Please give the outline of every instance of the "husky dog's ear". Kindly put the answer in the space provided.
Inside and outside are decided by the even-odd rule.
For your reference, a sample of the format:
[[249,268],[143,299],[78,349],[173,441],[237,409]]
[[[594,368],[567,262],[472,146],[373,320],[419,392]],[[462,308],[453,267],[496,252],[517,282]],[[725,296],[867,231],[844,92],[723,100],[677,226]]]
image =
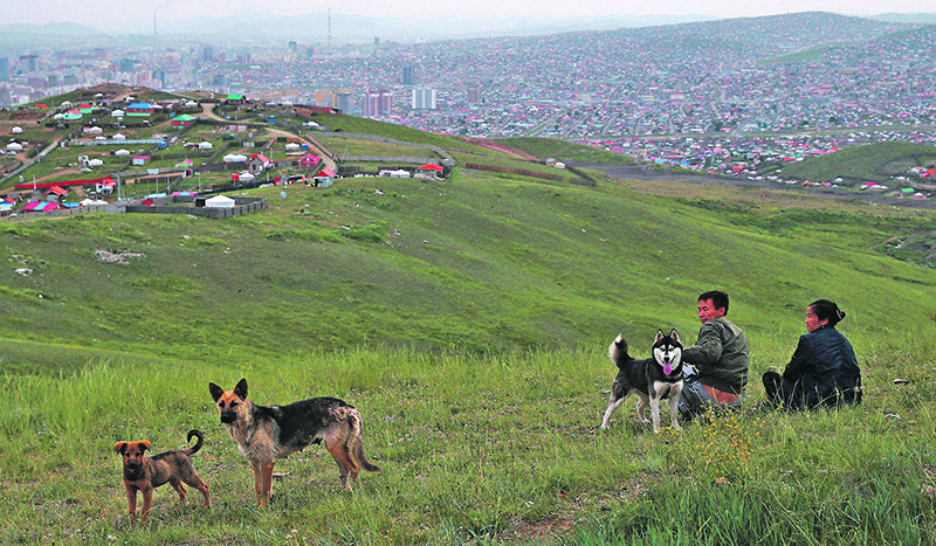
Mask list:
[[663,331],[659,328],[654,339],[654,344],[662,339],[663,339],[664,335]]
[[671,329],[670,337],[674,340],[679,343],[681,343],[681,341],[677,332],[675,329]]

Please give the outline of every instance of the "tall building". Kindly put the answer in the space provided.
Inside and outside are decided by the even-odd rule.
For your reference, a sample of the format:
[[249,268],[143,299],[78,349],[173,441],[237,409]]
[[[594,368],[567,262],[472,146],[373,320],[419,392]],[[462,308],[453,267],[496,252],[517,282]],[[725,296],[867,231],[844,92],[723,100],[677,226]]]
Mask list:
[[415,85],[415,67],[412,65],[408,65],[403,67],[402,77],[402,81],[403,85],[408,86]]
[[122,72],[131,73],[135,71],[136,65],[139,61],[132,59],[126,58],[122,58],[119,62],[119,70]]
[[201,60],[204,62],[212,62],[214,59],[214,55],[213,48],[209,46],[205,46],[202,51],[202,55]]
[[367,117],[374,117],[389,114],[392,108],[392,96],[388,89],[381,89],[379,90],[368,90],[365,95],[362,104],[362,116]]
[[19,57],[22,69],[26,72],[33,72],[37,70],[37,55],[33,54],[23,55]]
[[481,92],[479,87],[475,86],[467,88],[467,102],[470,104],[478,104],[481,102],[480,95]]
[[288,44],[288,49],[293,53],[297,53],[298,51],[298,45],[297,41],[289,41]]
[[314,95],[315,99],[315,104],[318,106],[331,107],[335,107],[336,98],[336,94],[334,90],[328,89],[330,90],[316,90]]
[[414,88],[412,91],[412,109],[417,110],[432,110],[436,109],[436,89],[418,88]]
[[343,112],[351,113],[352,108],[352,104],[353,92],[350,90],[337,90],[335,94],[335,102],[334,107]]

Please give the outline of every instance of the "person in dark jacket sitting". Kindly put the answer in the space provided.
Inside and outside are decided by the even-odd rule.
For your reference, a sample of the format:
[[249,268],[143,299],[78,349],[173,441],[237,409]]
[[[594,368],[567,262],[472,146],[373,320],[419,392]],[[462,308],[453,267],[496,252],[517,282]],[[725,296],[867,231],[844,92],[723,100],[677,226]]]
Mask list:
[[768,399],[775,404],[783,403],[787,409],[800,409],[818,407],[836,407],[842,404],[855,404],[861,402],[861,376],[854,351],[849,340],[834,327],[845,317],[845,313],[831,300],[819,299],[807,306],[805,325],[808,333],[800,337],[798,345],[782,375],[772,371],[765,372],[762,379]]

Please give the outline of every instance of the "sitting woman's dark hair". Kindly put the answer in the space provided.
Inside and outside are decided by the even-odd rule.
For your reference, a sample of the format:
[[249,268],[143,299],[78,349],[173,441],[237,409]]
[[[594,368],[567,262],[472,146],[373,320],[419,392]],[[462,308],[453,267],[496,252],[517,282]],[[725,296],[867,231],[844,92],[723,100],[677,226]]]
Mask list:
[[809,306],[820,322],[827,319],[828,321],[828,325],[833,327],[846,316],[845,312],[840,309],[835,302],[825,299],[820,299],[809,304]]

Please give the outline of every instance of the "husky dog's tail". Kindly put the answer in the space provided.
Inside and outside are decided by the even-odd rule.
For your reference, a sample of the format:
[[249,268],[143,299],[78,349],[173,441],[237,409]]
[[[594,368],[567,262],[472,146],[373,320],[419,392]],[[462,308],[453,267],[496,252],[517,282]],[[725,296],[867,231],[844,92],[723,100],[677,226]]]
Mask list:
[[362,426],[362,419],[358,411],[354,409],[349,416],[350,428],[347,444],[348,452],[354,463],[358,466],[372,472],[381,472],[380,468],[372,463],[366,458],[363,447]]
[[622,363],[630,360],[630,357],[628,353],[628,344],[621,334],[610,344],[609,349],[609,358],[616,366],[620,367]]

